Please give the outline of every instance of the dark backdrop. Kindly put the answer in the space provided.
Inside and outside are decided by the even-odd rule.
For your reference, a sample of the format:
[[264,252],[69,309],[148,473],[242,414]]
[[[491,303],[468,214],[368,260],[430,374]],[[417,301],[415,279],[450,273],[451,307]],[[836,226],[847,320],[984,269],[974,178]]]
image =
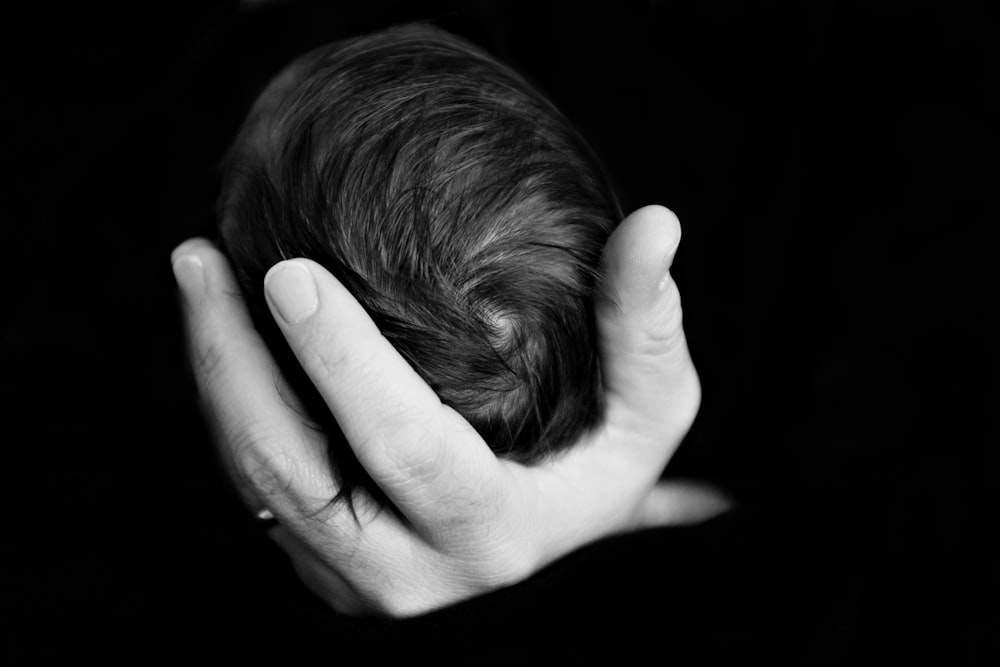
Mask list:
[[[995,340],[1000,106],[996,9],[986,1],[768,3],[752,11],[735,2],[454,2],[159,3],[44,5],[9,15],[3,91],[2,318],[0,398],[7,497],[0,646],[15,657],[119,656],[143,661],[159,656],[356,660],[402,651],[408,659],[441,654],[471,664],[508,664],[540,657],[579,661],[640,652],[666,664],[742,664],[753,657],[771,664],[999,664],[998,438]],[[414,18],[429,18],[479,43],[526,74],[580,127],[613,173],[626,209],[659,202],[679,213],[685,234],[675,273],[684,295],[686,326],[705,390],[702,413],[668,473],[720,479],[743,500],[739,511],[702,527],[633,534],[584,549],[524,584],[412,622],[356,621],[328,613],[298,587],[278,551],[250,526],[215,465],[184,358],[168,251],[188,235],[213,233],[219,159],[257,91],[287,60],[319,43]]]

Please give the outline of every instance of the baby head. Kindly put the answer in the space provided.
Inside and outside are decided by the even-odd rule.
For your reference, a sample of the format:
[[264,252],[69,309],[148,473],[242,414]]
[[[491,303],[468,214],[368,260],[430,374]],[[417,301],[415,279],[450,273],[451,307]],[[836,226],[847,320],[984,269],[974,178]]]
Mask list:
[[385,337],[446,403],[464,416],[498,455],[530,464],[575,442],[600,416],[601,394],[592,299],[604,244],[621,215],[615,196],[594,155],[564,117],[513,71],[454,35],[426,25],[408,25],[329,45],[305,55],[278,76],[256,102],[229,155],[221,198],[222,244],[231,259],[255,322],[310,416],[329,435],[331,460],[345,500],[360,486],[387,502],[353,456],[328,410],[292,355],[269,313],[262,293],[266,270],[283,259],[306,256],[327,268],[361,303]]

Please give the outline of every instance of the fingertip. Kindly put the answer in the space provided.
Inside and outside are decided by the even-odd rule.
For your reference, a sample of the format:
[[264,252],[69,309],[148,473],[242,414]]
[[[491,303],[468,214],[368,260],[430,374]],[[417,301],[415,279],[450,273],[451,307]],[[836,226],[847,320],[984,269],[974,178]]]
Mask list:
[[313,272],[311,266],[316,263],[312,261],[304,258],[292,258],[279,261],[269,268],[264,277],[264,284],[266,289],[278,275],[288,270],[301,274],[307,274],[311,276]]
[[669,209],[660,205],[648,205],[637,210],[627,217],[623,225],[636,250],[641,252],[641,259],[655,268],[667,268],[675,255],[681,239],[681,227],[678,217]]
[[640,527],[658,527],[699,523],[715,518],[735,508],[735,502],[732,496],[722,489],[712,484],[695,480],[675,480],[660,483],[653,488],[640,510],[638,522]]
[[678,217],[670,210],[660,205],[650,205],[639,209],[627,216],[609,240],[605,250],[606,290],[621,307],[627,310],[648,306],[657,296],[673,262],[681,237],[681,229]]
[[178,245],[171,254],[173,272],[187,316],[187,320],[192,331],[206,331],[217,325],[226,330],[236,327],[241,329],[252,328],[240,286],[226,256],[209,240],[201,238],[192,238]]
[[173,260],[172,269],[177,283],[183,295],[189,299],[195,299],[204,293],[205,283],[204,265],[199,256],[186,253],[179,253]]
[[214,244],[206,238],[200,237],[194,237],[184,241],[174,248],[171,254],[171,263],[175,264],[179,258],[189,255],[199,255],[201,250],[206,248],[211,249],[215,248]]
[[264,278],[265,293],[269,302],[277,315],[288,325],[300,324],[313,315],[319,307],[319,299],[317,281],[305,260],[292,259],[280,262],[271,267]]

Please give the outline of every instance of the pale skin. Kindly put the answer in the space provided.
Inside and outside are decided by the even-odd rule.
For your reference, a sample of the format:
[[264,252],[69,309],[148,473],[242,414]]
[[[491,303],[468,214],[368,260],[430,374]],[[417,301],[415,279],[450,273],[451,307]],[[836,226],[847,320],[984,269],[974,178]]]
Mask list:
[[404,520],[357,497],[358,519],[342,504],[327,503],[338,491],[326,457],[324,439],[304,421],[267,348],[254,330],[227,261],[209,242],[194,238],[174,249],[172,260],[184,308],[195,379],[222,455],[250,508],[270,511],[281,524],[270,533],[288,553],[301,579],[314,593],[342,613],[413,616],[523,580],[556,559],[598,538],[640,528],[698,522],[723,512],[731,505],[725,495],[707,484],[660,480],[661,473],[693,422],[700,403],[700,384],[683,333],[679,291],[669,272],[681,236],[677,218],[664,207],[647,206],[625,218],[603,252],[606,277],[596,309],[606,410],[602,423],[565,454],[531,468],[497,458],[466,421],[442,402],[387,342],[345,288],[320,266],[306,259],[290,259],[274,266],[264,280],[268,303],[287,340],[344,431],[359,460],[400,511]]

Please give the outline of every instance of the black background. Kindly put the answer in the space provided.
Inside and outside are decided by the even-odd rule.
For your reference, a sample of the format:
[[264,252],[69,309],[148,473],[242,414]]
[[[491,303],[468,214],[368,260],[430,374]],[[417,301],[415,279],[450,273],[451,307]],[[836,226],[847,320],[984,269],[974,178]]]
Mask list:
[[[7,487],[0,647],[16,658],[104,656],[144,660],[160,657],[360,661],[390,654],[488,664],[585,661],[642,654],[665,664],[895,664],[1000,665],[1000,552],[993,544],[1000,517],[995,329],[1000,121],[997,15],[987,2],[888,2],[738,3],[692,2],[572,2],[160,3],[44,5],[8,14],[3,97],[2,338],[0,342],[3,469]],[[580,127],[612,172],[626,209],[661,202],[680,215],[685,237],[674,270],[685,299],[685,324],[704,387],[703,410],[668,473],[719,479],[742,500],[741,510],[701,527],[640,533],[585,548],[524,584],[418,619],[402,622],[344,619],[317,605],[295,582],[280,553],[250,525],[215,465],[185,362],[169,251],[190,234],[213,235],[219,159],[260,86],[295,55],[327,41],[416,18],[428,18],[479,43],[526,74]]]

